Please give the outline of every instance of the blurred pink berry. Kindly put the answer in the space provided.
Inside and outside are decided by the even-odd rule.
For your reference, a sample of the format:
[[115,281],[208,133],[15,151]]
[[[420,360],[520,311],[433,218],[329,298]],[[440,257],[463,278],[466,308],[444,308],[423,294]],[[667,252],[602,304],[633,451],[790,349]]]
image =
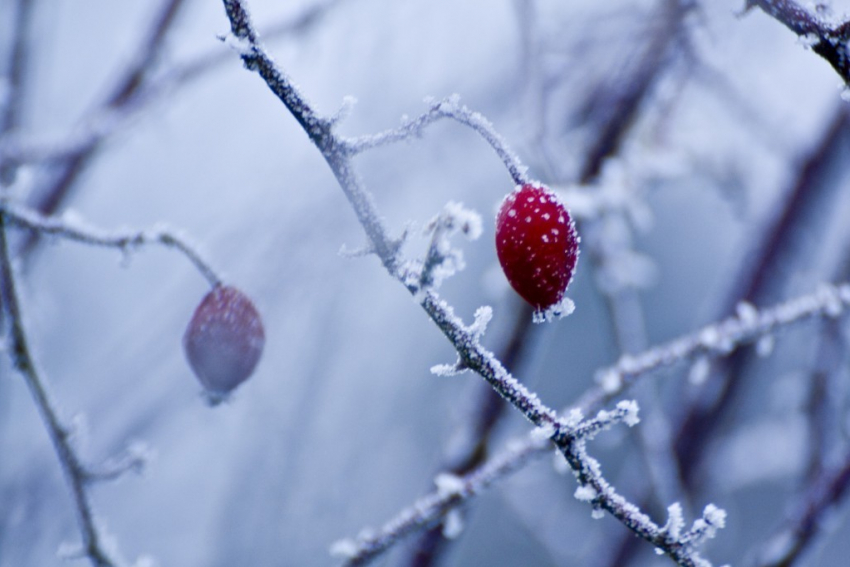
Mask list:
[[258,363],[264,347],[265,335],[260,315],[251,301],[244,293],[233,287],[219,285],[207,294],[196,309],[183,337],[183,345],[189,364],[208,394],[214,399],[224,397],[250,376]]
[[573,276],[579,252],[579,239],[573,222],[567,210],[552,191],[542,186],[525,184],[515,190],[504,199],[497,216],[496,225],[496,248],[499,261],[508,280],[517,293],[539,311],[544,311],[560,303]]

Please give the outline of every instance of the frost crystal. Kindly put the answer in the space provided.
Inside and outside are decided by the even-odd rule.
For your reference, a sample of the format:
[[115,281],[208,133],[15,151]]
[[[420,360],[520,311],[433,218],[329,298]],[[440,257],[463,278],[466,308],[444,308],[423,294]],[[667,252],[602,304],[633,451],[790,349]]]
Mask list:
[[448,496],[462,494],[465,489],[465,484],[462,478],[450,473],[440,473],[435,477],[434,482],[437,488],[437,492],[442,496]]
[[711,366],[707,357],[700,357],[692,365],[688,375],[688,379],[689,383],[695,386],[703,385],[709,376]]
[[621,374],[617,371],[613,369],[609,369],[596,375],[596,380],[599,385],[605,394],[612,394],[618,391],[622,388],[623,382]]
[[548,423],[532,430],[531,435],[532,439],[539,441],[550,439],[555,433],[556,429],[553,424]]
[[638,416],[639,408],[638,403],[633,400],[625,400],[619,402],[616,407],[620,410],[624,412],[623,420],[630,428],[638,424],[640,420]]
[[451,540],[457,538],[462,532],[464,528],[464,522],[459,510],[455,508],[449,511],[446,515],[443,523],[442,534],[444,537]]
[[664,528],[664,529],[671,538],[678,540],[685,525],[681,503],[676,502],[668,507],[668,521]]
[[456,375],[464,371],[459,369],[457,364],[438,364],[440,365],[435,365],[430,368],[430,372],[435,375],[443,377],[452,376]]
[[585,502],[589,502],[595,499],[598,495],[597,491],[593,487],[589,485],[581,485],[575,490],[574,496],[577,500]]
[[575,308],[575,304],[572,299],[565,297],[559,302],[544,310],[535,310],[533,314],[533,323],[539,323],[550,322],[568,316],[574,312]]
[[332,544],[329,551],[332,556],[344,559],[352,558],[358,554],[359,548],[356,542],[350,538],[346,538],[337,541]]

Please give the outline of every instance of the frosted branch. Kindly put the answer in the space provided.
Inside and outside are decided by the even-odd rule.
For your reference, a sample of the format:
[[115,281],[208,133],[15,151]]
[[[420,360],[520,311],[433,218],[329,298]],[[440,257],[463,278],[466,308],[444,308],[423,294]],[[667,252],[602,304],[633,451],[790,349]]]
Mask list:
[[[243,1],[238,0],[223,0],[233,36],[239,47],[238,52],[246,68],[259,74],[273,92],[293,115],[326,160],[364,229],[376,253],[391,276],[400,281],[413,294],[419,295],[421,306],[454,346],[459,358],[458,366],[476,372],[533,424],[551,432],[551,439],[565,456],[581,485],[591,486],[598,495],[592,500],[595,507],[610,513],[638,536],[660,549],[680,565],[696,567],[701,560],[693,549],[681,542],[673,541],[633,505],[617,494],[601,475],[598,464],[586,454],[583,439],[574,436],[573,428],[509,373],[495,356],[480,344],[480,321],[469,328],[455,315],[451,307],[431,290],[422,291],[408,280],[403,269],[397,243],[389,235],[373,202],[355,173],[351,161],[357,147],[333,134],[333,121],[319,115],[286,75],[275,64],[262,46]],[[492,129],[483,117],[460,107],[453,98],[433,105],[431,112],[435,115],[444,114],[462,121],[487,138]],[[357,541],[347,540],[333,547],[336,552],[353,558],[357,549]],[[510,155],[502,158],[515,181],[520,182],[526,178]],[[617,407],[624,421],[631,424],[636,418],[635,407]],[[600,424],[613,422],[611,415],[597,416]],[[415,510],[404,517],[419,516]],[[453,498],[458,498],[461,492],[451,492]],[[422,123],[431,120],[427,114]],[[398,134],[388,134],[389,139]]]
[[[578,409],[565,410],[561,419],[575,437],[589,437],[604,429],[607,420],[624,419],[626,415],[636,417],[636,409],[628,402],[620,402],[615,410],[598,415],[595,420],[583,421],[583,413],[597,411],[607,401],[621,393],[638,379],[654,371],[698,355],[726,356],[743,345],[768,337],[786,326],[813,317],[836,317],[850,305],[850,288],[847,284],[825,285],[817,292],[801,296],[759,311],[749,304],[740,308],[737,315],[693,333],[633,356],[624,356],[616,365],[596,372],[602,382],[583,396]],[[469,474],[461,477],[465,484],[474,486],[479,475],[488,478],[488,486],[523,467],[534,459],[549,453],[551,446],[548,442],[556,431],[554,427],[544,425],[533,430],[526,437],[513,441],[507,448]],[[402,516],[407,517],[407,511],[403,512],[377,534],[360,537],[362,547],[371,549],[380,538],[382,551],[408,534],[436,523],[449,508],[456,507],[481,491],[471,490],[427,513],[399,522]],[[666,525],[659,530],[675,540],[680,538],[684,529],[681,505],[677,503],[668,508],[670,516]],[[732,336],[727,333],[722,341],[708,341],[713,345],[724,345],[723,349],[708,351],[702,339],[721,333],[718,329],[737,330]],[[582,484],[577,495],[593,495],[586,501],[591,501],[598,493],[591,485]],[[392,536],[385,532],[386,527],[404,525],[403,531]],[[438,370],[458,372],[457,367],[446,365]],[[695,538],[693,530],[685,536],[691,541]]]
[[142,246],[156,244],[175,249],[186,257],[213,287],[221,284],[221,279],[199,252],[182,237],[163,227],[157,227],[144,231],[104,231],[88,225],[70,215],[61,218],[44,216],[33,210],[8,203],[0,203],[0,208],[10,223],[45,235],[56,236],[83,243],[98,246],[116,248],[126,253]]
[[439,101],[431,103],[429,110],[414,119],[404,119],[402,126],[373,135],[351,138],[344,141],[348,152],[353,156],[368,150],[388,145],[421,136],[426,128],[442,119],[450,118],[474,130],[491,146],[505,165],[515,184],[522,185],[529,182],[526,168],[489,121],[482,115],[460,104],[459,95],[453,95]]
[[426,228],[426,233],[431,233],[431,241],[418,278],[418,290],[434,289],[438,288],[442,281],[464,268],[465,264],[461,250],[452,248],[448,238],[459,231],[472,241],[479,238],[482,231],[482,223],[480,215],[470,210],[465,209],[461,203],[449,202],[444,208],[443,212],[434,218]]
[[534,444],[518,445],[504,452],[473,473],[459,478],[460,490],[450,491],[437,489],[415,502],[375,532],[364,531],[358,537],[340,540],[331,546],[332,554],[344,559],[347,566],[364,565],[388,549],[406,536],[424,527],[434,525],[452,509],[465,500],[480,493],[497,480],[521,468],[534,456],[535,452],[549,446],[546,439],[540,439]]
[[744,11],[757,7],[784,25],[801,38],[806,45],[829,62],[844,81],[846,86],[850,87],[850,52],[848,52],[848,39],[850,39],[850,21],[840,22],[829,22],[792,0],[746,0]]
[[104,545],[104,538],[96,525],[88,487],[91,477],[71,443],[72,430],[62,423],[55,405],[32,355],[23,323],[19,297],[6,234],[8,220],[6,211],[0,211],[0,277],[2,281],[2,292],[3,308],[11,328],[10,339],[10,353],[14,366],[23,376],[30,390],[60,462],[65,478],[71,489],[75,505],[77,519],[82,537],[82,552],[91,562],[94,567],[117,567],[118,563]]
[[747,303],[740,303],[736,315],[638,354],[622,356],[615,365],[599,370],[596,374],[598,387],[587,392],[578,405],[583,408],[597,407],[621,393],[642,375],[670,365],[702,355],[710,357],[725,356],[742,345],[751,343],[763,337],[769,337],[781,328],[812,317],[839,317],[850,305],[850,284],[823,284],[816,292],[800,296],[766,309],[759,310]]

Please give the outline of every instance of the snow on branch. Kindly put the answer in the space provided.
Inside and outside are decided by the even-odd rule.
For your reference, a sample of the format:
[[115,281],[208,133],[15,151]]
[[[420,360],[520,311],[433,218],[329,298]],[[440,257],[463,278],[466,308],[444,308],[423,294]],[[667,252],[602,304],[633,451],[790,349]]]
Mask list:
[[91,245],[116,248],[126,253],[145,245],[157,244],[176,249],[188,259],[214,288],[223,282],[215,271],[196,249],[186,241],[185,237],[177,234],[163,226],[158,226],[145,231],[106,231],[90,226],[72,214],[65,214],[62,218],[45,216],[33,210],[20,206],[0,201],[0,209],[11,224],[47,235],[56,236]]
[[[458,368],[468,369],[480,375],[501,396],[517,409],[534,425],[551,433],[551,439],[565,456],[581,486],[589,486],[597,492],[591,503],[596,509],[607,511],[641,538],[649,542],[682,566],[697,567],[708,565],[687,542],[672,539],[635,506],[618,494],[604,479],[597,463],[584,450],[585,439],[576,436],[574,427],[560,417],[507,371],[498,359],[480,344],[483,316],[470,327],[465,326],[449,305],[432,290],[420,293],[419,286],[411,284],[407,279],[399,249],[399,241],[390,236],[372,199],[363,186],[351,162],[354,152],[351,144],[333,133],[334,121],[318,114],[294,85],[288,76],[280,70],[262,46],[244,3],[239,0],[223,0],[237,51],[247,69],[259,74],[268,86],[293,115],[327,162],[365,231],[373,249],[390,275],[420,299],[420,305],[453,345],[458,355]],[[484,118],[458,106],[456,100],[448,99],[432,107],[432,112],[453,117],[459,116],[492,144],[492,129]],[[623,406],[617,409],[623,415],[619,418],[631,424],[635,421],[635,407]],[[504,161],[515,181],[525,179],[525,172],[511,165],[515,160]],[[347,541],[334,547],[336,552],[348,555],[357,545]],[[596,417],[601,425],[615,419],[609,414]]]
[[850,52],[848,52],[848,39],[850,39],[850,20],[842,22],[829,22],[821,14],[813,12],[792,0],[746,0],[744,12],[757,7],[787,27],[801,38],[807,46],[829,62],[844,81],[846,86],[850,89]]

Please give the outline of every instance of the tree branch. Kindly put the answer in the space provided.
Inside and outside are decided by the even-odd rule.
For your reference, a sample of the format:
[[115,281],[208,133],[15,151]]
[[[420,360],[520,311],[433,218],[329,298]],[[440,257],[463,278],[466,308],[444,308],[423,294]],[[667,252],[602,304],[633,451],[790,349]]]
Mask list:
[[158,226],[145,231],[118,231],[108,232],[89,226],[78,220],[69,220],[68,215],[63,219],[44,216],[33,210],[7,203],[0,203],[0,209],[10,223],[22,228],[28,229],[39,234],[55,236],[87,244],[118,249],[124,252],[146,245],[157,244],[176,249],[187,258],[208,282],[212,288],[222,284],[222,279],[210,265],[193,246],[187,243],[186,239],[163,226]]
[[[276,66],[260,44],[244,3],[238,0],[224,0],[224,7],[231,25],[232,38],[230,42],[238,52],[246,68],[259,74],[273,92],[289,110],[319,150],[331,169],[371,242],[372,248],[390,275],[404,284],[408,291],[415,295],[424,309],[453,345],[459,357],[456,369],[472,370],[481,376],[504,398],[517,408],[529,421],[545,430],[567,459],[581,486],[594,491],[594,496],[588,499],[595,509],[607,511],[637,535],[660,549],[680,565],[695,566],[702,561],[693,546],[701,541],[696,524],[692,536],[672,537],[619,495],[602,476],[598,464],[586,454],[583,440],[574,436],[575,430],[508,373],[501,363],[478,342],[483,329],[479,322],[468,328],[454,314],[451,308],[431,290],[421,290],[403,269],[397,243],[390,238],[370,197],[355,174],[346,143],[332,133],[334,122],[317,114],[287,76]],[[717,515],[706,511],[702,523],[716,526]]]
[[71,489],[82,538],[82,551],[95,567],[117,567],[118,563],[105,548],[102,536],[96,524],[88,490],[90,476],[71,444],[72,431],[62,423],[33,357],[23,324],[20,303],[10,256],[7,235],[8,218],[5,211],[0,211],[0,276],[3,307],[11,328],[11,339],[10,352],[15,368],[23,375],[32,395],[58,457],[65,477]]
[[849,88],[850,86],[850,54],[847,43],[850,33],[850,21],[837,24],[832,24],[823,20],[817,15],[792,0],[746,0],[744,12],[757,7],[784,25],[794,33],[802,38],[813,51],[828,61]]

